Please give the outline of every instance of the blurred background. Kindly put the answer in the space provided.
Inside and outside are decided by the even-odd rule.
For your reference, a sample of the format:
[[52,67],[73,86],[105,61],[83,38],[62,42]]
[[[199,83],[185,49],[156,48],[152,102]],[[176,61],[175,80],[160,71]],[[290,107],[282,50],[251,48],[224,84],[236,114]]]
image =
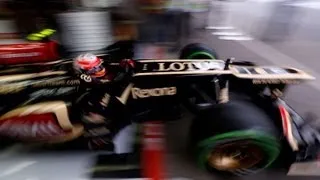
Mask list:
[[[67,0],[0,0],[0,44],[23,42],[27,35],[45,28],[51,28],[58,31],[52,38],[58,41],[71,52],[81,52],[98,50],[119,40],[134,40],[143,44],[137,51],[140,58],[176,58],[180,48],[189,43],[194,42],[204,43],[215,49],[223,60],[232,56],[239,60],[252,61],[261,64],[273,64],[297,67],[310,73],[319,78],[320,63],[318,59],[320,55],[320,1],[316,0]],[[19,146],[14,146],[0,152],[0,179],[20,180],[38,180],[42,179],[77,180],[90,178],[85,173],[88,166],[93,163],[92,154],[83,152],[68,154],[41,153]],[[185,148],[187,132],[184,127],[188,127],[188,121],[184,120],[170,123],[166,130],[168,135],[167,171],[169,177],[180,177],[192,179],[213,179],[213,177],[198,169],[184,159],[178,156]],[[303,115],[311,112],[320,117],[320,86],[319,79],[290,89],[286,98],[297,111]],[[296,177],[287,177],[282,173],[266,171],[254,176],[247,177],[242,179],[270,178],[271,176],[283,179],[301,179]]]

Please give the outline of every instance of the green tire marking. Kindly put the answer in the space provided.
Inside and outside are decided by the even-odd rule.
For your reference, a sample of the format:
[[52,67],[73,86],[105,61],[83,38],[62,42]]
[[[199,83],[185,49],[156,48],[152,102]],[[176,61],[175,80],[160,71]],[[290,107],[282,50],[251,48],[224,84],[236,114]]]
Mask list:
[[217,59],[211,54],[203,51],[200,51],[193,53],[186,58],[189,59],[194,59],[192,58],[198,55],[204,55],[210,57],[212,59]]
[[207,157],[210,152],[212,152],[213,147],[215,146],[218,141],[228,139],[241,140],[245,139],[254,140],[253,144],[255,144],[261,147],[266,154],[267,154],[268,158],[267,162],[262,169],[266,168],[272,164],[277,158],[280,153],[280,145],[277,141],[277,139],[273,137],[260,132],[249,130],[247,131],[235,131],[227,133],[220,134],[206,139],[199,142],[198,146],[199,148],[203,148],[200,152],[198,158],[198,164],[199,164],[201,168],[205,169],[205,166],[207,161]]

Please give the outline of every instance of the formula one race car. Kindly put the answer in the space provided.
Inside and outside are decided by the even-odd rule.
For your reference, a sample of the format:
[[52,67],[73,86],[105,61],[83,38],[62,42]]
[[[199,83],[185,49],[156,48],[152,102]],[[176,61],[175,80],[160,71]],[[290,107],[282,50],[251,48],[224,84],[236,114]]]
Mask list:
[[[151,120],[161,122],[181,117],[180,104],[185,105],[196,116],[191,127],[190,140],[200,166],[210,171],[238,175],[245,175],[255,173],[273,164],[282,151],[286,151],[287,159],[290,164],[315,160],[318,155],[319,131],[309,125],[289,106],[281,99],[288,84],[295,84],[315,78],[296,68],[269,66],[257,66],[252,63],[232,60],[214,60],[218,54],[204,46],[192,44],[182,50],[181,58],[188,57],[192,59],[137,60],[123,59],[116,61],[107,61],[103,55],[83,54],[74,59],[66,59],[47,63],[25,64],[17,64],[13,66],[3,66],[0,70],[0,96],[2,100],[0,104],[0,135],[17,141],[51,143],[67,143],[81,138],[84,146],[94,150],[103,150],[112,152],[114,148],[112,139],[122,128],[131,123],[149,123]],[[149,132],[153,138],[158,134],[155,128]]]

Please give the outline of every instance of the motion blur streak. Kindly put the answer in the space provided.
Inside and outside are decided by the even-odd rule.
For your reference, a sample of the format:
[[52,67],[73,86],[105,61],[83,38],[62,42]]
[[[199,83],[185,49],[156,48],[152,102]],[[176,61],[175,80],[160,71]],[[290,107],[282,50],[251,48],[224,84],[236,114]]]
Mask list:
[[10,168],[6,170],[2,173],[0,174],[0,178],[11,175],[20,171],[36,163],[36,161],[25,161],[27,162],[23,162]]
[[[0,44],[4,45],[0,51],[1,68],[6,65],[29,62],[51,62],[54,68],[53,60],[64,60],[87,52],[105,55],[106,47],[120,40],[132,40],[138,44],[134,49],[134,59],[177,59],[179,50],[188,43],[200,42],[214,49],[222,59],[234,57],[238,60],[250,61],[261,65],[274,64],[299,68],[315,76],[317,80],[307,82],[305,86],[293,86],[284,98],[301,114],[312,112],[320,118],[320,60],[320,30],[320,0],[94,0],[1,0],[0,5]],[[104,149],[94,152],[83,152],[76,142],[68,147],[60,146],[56,149],[51,146],[11,144],[0,137],[0,179],[47,180],[84,180],[93,179],[91,172],[87,173],[96,163],[98,155],[111,153]],[[188,114],[184,118],[162,125],[147,124],[144,128],[154,129],[145,133],[144,149],[138,152],[145,156],[137,158],[143,161],[142,171],[146,175],[160,180],[164,177],[180,180],[185,179],[171,177],[184,177],[197,180],[226,179],[219,177],[213,177],[195,167],[194,163],[184,156],[189,149],[187,140],[192,116]],[[94,143],[102,146],[109,141],[115,141],[115,150],[123,154],[134,149],[128,141],[142,140],[133,135],[135,130],[130,130],[130,135],[117,134],[113,140],[108,136],[95,139]],[[30,99],[26,103],[32,104],[38,101],[51,101],[51,94],[70,100],[69,94],[39,86],[35,87],[44,90],[22,96],[13,96],[12,99]],[[112,120],[98,114],[103,110],[91,105],[96,99],[92,98],[86,105],[85,111],[97,111],[97,113],[87,113],[95,123],[87,125],[96,134],[109,132],[102,128],[96,128],[100,122],[110,123]],[[114,98],[122,104],[130,104],[132,83],[124,91],[114,90],[115,96],[107,94],[111,98],[104,103],[111,107]],[[9,81],[15,82],[25,78],[28,82],[54,73],[34,73],[0,78],[0,84]],[[268,179],[287,179],[283,173],[271,170],[248,178],[263,180]],[[141,87],[137,92],[137,99],[142,101],[151,98],[157,98],[158,94],[152,95],[146,91],[149,87]],[[25,40],[28,35],[40,32],[44,29],[53,29],[55,33],[43,33],[47,35]],[[57,88],[66,88],[63,82],[54,79],[40,85],[56,84]],[[68,86],[77,86],[73,90],[77,91],[80,80],[70,80]],[[298,174],[307,175],[307,170],[301,170],[304,166],[296,165]],[[70,121],[83,121],[79,116],[70,113]],[[59,69],[56,73],[63,76],[71,72],[72,70]],[[0,102],[11,108],[13,101],[7,100]],[[49,127],[39,129],[39,133],[48,134]],[[2,95],[14,89],[4,88],[0,90]],[[114,61],[119,60],[113,57],[107,57],[105,61]],[[25,89],[17,85],[19,91],[30,91],[29,87]],[[35,127],[48,125],[42,120]],[[88,149],[89,142],[78,143]],[[38,49],[24,51],[36,44]],[[244,174],[248,170],[240,170],[238,174]],[[162,89],[169,86],[159,86],[156,90]],[[0,111],[7,112],[1,105]],[[142,180],[142,178],[133,178],[130,180]],[[121,50],[120,55],[128,53]],[[48,106],[46,110],[56,109]],[[316,117],[315,125],[320,122]],[[131,163],[131,157],[125,161]],[[126,111],[119,111],[122,116]],[[40,65],[34,69],[41,69]],[[17,132],[24,134],[23,130]],[[164,138],[166,146],[164,151]],[[25,112],[30,113],[33,109]]]

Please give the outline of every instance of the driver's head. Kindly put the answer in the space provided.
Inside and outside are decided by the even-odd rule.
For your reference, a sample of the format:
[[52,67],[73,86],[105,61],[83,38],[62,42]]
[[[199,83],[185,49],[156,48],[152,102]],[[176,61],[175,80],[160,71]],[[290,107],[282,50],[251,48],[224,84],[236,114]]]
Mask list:
[[100,58],[92,54],[88,53],[84,54],[82,54],[75,58],[74,62],[74,66],[77,71],[81,73],[89,75],[95,77],[101,77],[105,75],[106,74],[106,70],[103,66],[102,63],[104,62]]

